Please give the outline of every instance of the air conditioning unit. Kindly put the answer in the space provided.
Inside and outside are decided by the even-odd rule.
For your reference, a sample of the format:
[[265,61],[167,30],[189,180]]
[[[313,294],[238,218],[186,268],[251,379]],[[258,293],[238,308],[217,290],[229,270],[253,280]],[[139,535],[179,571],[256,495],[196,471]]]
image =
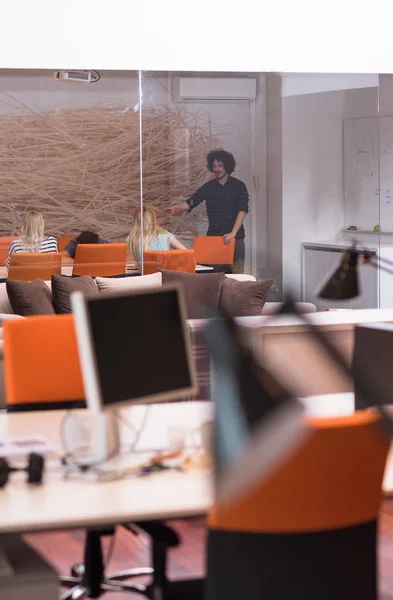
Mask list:
[[230,78],[224,77],[220,78],[180,77],[172,77],[172,100],[175,102],[182,102],[204,100],[223,101],[227,100],[236,101],[247,101],[254,100],[256,96],[256,78]]
[[96,71],[67,71],[61,70],[59,71],[55,71],[53,75],[57,81],[72,81],[82,83],[93,83],[99,80],[101,75]]

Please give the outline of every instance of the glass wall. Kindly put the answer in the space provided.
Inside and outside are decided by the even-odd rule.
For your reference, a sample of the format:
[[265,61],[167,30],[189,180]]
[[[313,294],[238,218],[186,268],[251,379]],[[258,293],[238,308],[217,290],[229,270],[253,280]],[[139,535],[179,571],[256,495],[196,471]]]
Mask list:
[[253,225],[259,198],[256,168],[256,106],[259,99],[259,85],[258,76],[251,74],[144,72],[142,78],[142,198],[144,206],[154,209],[161,227],[175,237],[171,247],[194,247],[194,240],[207,235],[221,238],[229,251],[234,246],[233,267],[223,266],[233,261],[217,255],[217,248],[206,256],[206,247],[200,252],[198,244],[205,241],[199,239],[195,248],[197,263],[210,264],[216,269],[232,270],[237,273],[257,273],[257,247]]

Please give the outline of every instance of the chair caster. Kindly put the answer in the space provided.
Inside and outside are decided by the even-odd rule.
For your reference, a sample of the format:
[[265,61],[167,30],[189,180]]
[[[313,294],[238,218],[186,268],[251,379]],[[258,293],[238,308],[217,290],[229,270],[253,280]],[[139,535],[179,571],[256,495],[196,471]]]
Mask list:
[[71,576],[74,577],[82,578],[84,574],[85,570],[85,567],[83,563],[77,563],[71,566]]

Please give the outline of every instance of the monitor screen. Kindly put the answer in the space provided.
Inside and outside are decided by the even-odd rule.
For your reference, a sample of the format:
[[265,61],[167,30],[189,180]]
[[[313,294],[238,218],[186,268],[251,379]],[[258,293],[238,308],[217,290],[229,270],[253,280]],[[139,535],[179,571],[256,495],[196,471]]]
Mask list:
[[352,363],[352,369],[354,380],[355,406],[357,410],[375,406],[376,402],[380,404],[393,404],[393,325],[386,323],[370,323],[355,326],[354,349]]
[[86,300],[86,322],[90,330],[89,338],[92,348],[96,374],[102,405],[108,405],[129,401],[157,401],[176,396],[178,391],[186,395],[195,392],[195,380],[185,321],[181,307],[179,289],[147,290],[142,293],[96,297]]

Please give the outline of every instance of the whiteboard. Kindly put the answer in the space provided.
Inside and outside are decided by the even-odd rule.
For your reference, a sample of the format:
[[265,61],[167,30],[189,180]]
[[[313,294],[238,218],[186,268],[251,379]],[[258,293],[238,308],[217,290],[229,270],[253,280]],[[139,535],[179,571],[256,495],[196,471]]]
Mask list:
[[356,225],[358,229],[368,231],[372,230],[376,224],[380,225],[382,231],[393,233],[393,117],[370,117],[372,118],[352,119],[344,120],[344,171],[345,227]]

